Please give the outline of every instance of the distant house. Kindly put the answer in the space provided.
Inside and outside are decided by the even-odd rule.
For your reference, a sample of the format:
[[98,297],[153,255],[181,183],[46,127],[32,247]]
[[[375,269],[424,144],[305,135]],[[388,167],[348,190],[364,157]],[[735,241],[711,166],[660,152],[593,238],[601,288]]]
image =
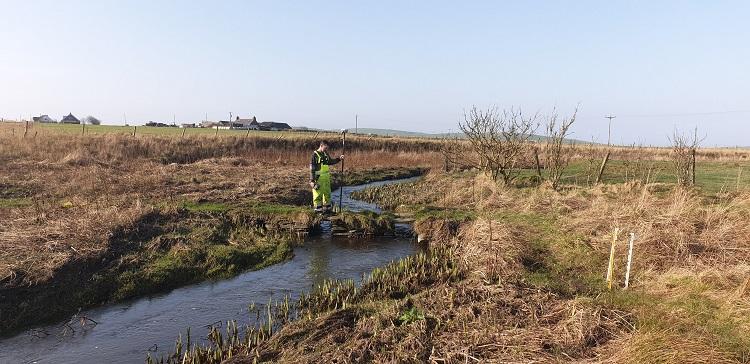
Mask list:
[[233,129],[254,130],[259,130],[260,128],[259,124],[256,117],[254,116],[248,119],[242,119],[238,116],[233,122]]
[[202,128],[213,128],[219,125],[219,123],[211,121],[205,120],[207,121],[203,121],[198,125]]
[[224,120],[221,120],[216,123],[214,123],[214,126],[219,129],[233,129],[233,122]]
[[79,119],[78,119],[70,113],[66,116],[60,121],[60,123],[67,124],[79,124],[81,123]]
[[56,120],[55,120],[51,118],[47,115],[42,115],[38,117],[32,117],[32,121],[36,123],[36,122],[43,123],[56,123]]
[[216,127],[220,129],[256,130],[260,130],[260,125],[257,121],[256,117],[249,119],[242,119],[239,117],[237,117],[233,120],[229,121],[221,120],[217,123],[213,123],[212,127]]
[[146,123],[145,126],[152,127],[176,127],[176,125],[172,125],[164,123],[158,122],[150,121]]
[[259,123],[259,128],[260,130],[269,131],[275,131],[292,130],[292,129],[289,125],[285,123],[275,122],[261,122],[263,123]]
[[179,126],[182,128],[196,128],[196,124],[194,123],[183,123]]

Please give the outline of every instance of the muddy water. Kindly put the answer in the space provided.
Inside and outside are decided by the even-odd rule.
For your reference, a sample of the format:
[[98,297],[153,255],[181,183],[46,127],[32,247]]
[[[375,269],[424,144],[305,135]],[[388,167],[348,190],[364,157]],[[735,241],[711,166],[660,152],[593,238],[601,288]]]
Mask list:
[[[0,363],[142,363],[149,352],[155,358],[172,350],[177,334],[191,328],[193,341],[203,342],[210,325],[218,325],[228,320],[236,320],[240,324],[252,323],[256,317],[255,311],[249,313],[248,304],[255,301],[261,309],[270,300],[281,300],[288,294],[295,300],[300,292],[308,290],[328,278],[352,279],[357,282],[372,269],[416,252],[418,248],[414,243],[409,225],[397,225],[397,236],[362,239],[332,237],[324,223],[323,234],[308,238],[294,250],[294,259],[258,271],[248,272],[231,279],[188,286],[163,294],[88,310],[81,314],[99,323],[94,326],[90,322],[83,327],[78,319],[70,325],[75,331],[66,328],[64,323],[36,328],[0,342]],[[343,201],[344,209],[380,211],[377,206],[351,199],[349,193],[366,187],[398,182],[392,181],[345,187]],[[334,199],[338,200],[339,190],[333,192]]]

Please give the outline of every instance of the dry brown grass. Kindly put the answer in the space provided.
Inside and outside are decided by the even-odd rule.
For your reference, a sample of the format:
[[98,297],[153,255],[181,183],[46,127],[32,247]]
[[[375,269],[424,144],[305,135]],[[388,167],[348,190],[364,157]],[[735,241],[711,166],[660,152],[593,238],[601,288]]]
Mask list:
[[[279,137],[223,137],[201,136],[181,138],[157,136],[99,135],[86,136],[51,134],[23,137],[0,129],[0,281],[4,284],[33,284],[49,279],[59,267],[71,259],[95,255],[107,249],[109,233],[115,228],[129,226],[160,204],[184,201],[211,201],[215,202],[245,200],[304,205],[308,203],[307,170],[311,151],[316,147],[315,135]],[[432,167],[438,164],[437,153],[430,151],[431,142],[348,137],[347,169],[361,172],[372,168],[413,167]]]
[[[391,350],[377,360],[408,360],[410,353],[421,353],[420,359],[436,362],[518,362],[721,363],[750,362],[750,273],[747,264],[750,259],[750,198],[746,192],[725,193],[709,197],[699,192],[661,184],[628,183],[587,188],[571,187],[559,192],[545,187],[518,189],[500,187],[485,176],[468,173],[432,174],[419,184],[387,187],[376,195],[381,198],[395,192],[390,205],[435,205],[437,216],[461,216],[472,212],[472,221],[463,223],[459,229],[439,217],[418,222],[416,229],[437,244],[453,244],[469,275],[465,281],[427,289],[413,298],[414,304],[442,324],[439,329],[429,330],[416,326],[406,331],[392,326],[390,330],[400,333],[384,339]],[[594,296],[582,291],[570,298],[525,280],[528,262],[528,250],[546,239],[550,247],[542,254],[559,263],[567,276],[601,273]],[[603,277],[607,256],[614,226],[636,234],[633,272],[630,291],[606,293]],[[624,233],[617,249],[616,287],[621,287],[627,247]],[[551,236],[538,235],[538,229],[550,228]],[[391,316],[402,308],[388,310]],[[339,343],[345,348],[352,342]]]

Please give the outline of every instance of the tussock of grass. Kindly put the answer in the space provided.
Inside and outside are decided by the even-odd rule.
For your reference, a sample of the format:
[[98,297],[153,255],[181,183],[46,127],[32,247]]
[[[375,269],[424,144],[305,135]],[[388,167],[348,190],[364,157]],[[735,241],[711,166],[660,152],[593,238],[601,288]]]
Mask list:
[[349,234],[356,235],[384,235],[393,233],[395,226],[395,216],[389,213],[385,213],[379,214],[367,211],[361,212],[342,211],[336,215],[331,217],[330,220],[334,228],[334,232],[339,231]]

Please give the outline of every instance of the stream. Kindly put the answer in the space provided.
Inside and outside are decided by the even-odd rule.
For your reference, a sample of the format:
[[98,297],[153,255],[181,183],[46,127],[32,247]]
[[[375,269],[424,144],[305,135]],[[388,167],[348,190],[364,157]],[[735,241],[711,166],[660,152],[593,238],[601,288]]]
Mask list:
[[[0,363],[143,363],[148,353],[156,359],[172,351],[178,335],[190,327],[193,342],[203,343],[211,325],[219,326],[229,320],[237,320],[238,326],[255,323],[256,313],[247,307],[254,301],[261,310],[271,300],[280,301],[288,295],[294,303],[301,292],[309,290],[326,279],[352,279],[357,283],[373,269],[414,253],[419,250],[413,239],[410,225],[397,224],[395,236],[364,238],[337,237],[331,236],[329,223],[324,223],[321,234],[307,237],[302,244],[294,248],[294,257],[287,261],[256,271],[248,271],[228,280],[208,281],[172,290],[168,292],[82,311],[81,315],[93,320],[99,324],[87,323],[83,328],[78,321],[70,325],[76,330],[65,329],[65,322],[30,329],[15,336],[0,341]],[[342,203],[345,210],[382,212],[376,205],[352,199],[350,195],[354,191],[385,184],[414,181],[415,178],[344,187]],[[340,191],[331,194],[337,204]]]

